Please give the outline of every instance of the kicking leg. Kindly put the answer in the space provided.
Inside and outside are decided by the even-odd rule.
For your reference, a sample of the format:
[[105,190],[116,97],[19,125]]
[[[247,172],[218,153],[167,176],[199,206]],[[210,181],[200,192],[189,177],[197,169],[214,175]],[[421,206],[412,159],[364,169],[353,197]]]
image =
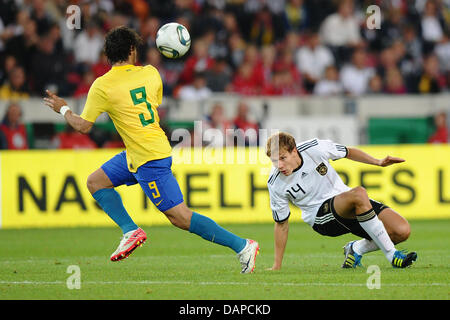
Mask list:
[[221,227],[214,221],[207,217],[192,211],[188,208],[184,202],[180,204],[164,212],[164,213],[172,224],[177,227],[198,235],[202,237],[203,239],[226,246],[232,249],[238,254],[246,245],[246,240],[237,236]]
[[144,175],[146,169],[150,171],[147,180],[140,180],[139,182],[142,188],[148,197],[161,212],[164,213],[169,220],[174,226],[198,235],[207,240],[216,243],[229,247],[238,253],[246,246],[246,240],[239,237],[224,229],[208,217],[203,216],[190,210],[186,205],[183,199],[183,196],[177,181],[169,168],[157,177],[151,177],[151,167],[139,169],[145,171],[140,175]]
[[242,273],[248,273],[253,271],[255,258],[258,247],[258,243],[256,241],[244,239],[224,229],[211,219],[190,210],[185,203],[183,199],[183,195],[177,182],[171,170],[171,158],[152,161],[140,167],[136,175],[139,183],[147,196],[160,211],[166,215],[166,216],[173,225],[183,230],[196,234],[204,239],[230,248],[237,253],[240,261],[249,255],[252,257],[245,261],[246,267],[241,270]]
[[220,226],[214,221],[207,217],[192,211],[183,202],[168,210],[164,211],[164,213],[172,224],[177,227],[195,234],[208,241],[222,245],[230,248],[236,252],[241,263],[241,273],[251,273],[254,269],[256,256],[260,247],[256,241],[244,239],[228,231]]

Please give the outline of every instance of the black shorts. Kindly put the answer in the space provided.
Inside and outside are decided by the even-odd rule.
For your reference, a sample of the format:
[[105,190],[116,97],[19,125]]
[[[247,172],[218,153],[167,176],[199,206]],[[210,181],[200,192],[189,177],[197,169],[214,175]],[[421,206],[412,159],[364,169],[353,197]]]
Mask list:
[[[334,196],[324,202],[319,209],[314,222],[313,229],[317,232],[322,235],[334,237],[349,233],[371,240],[370,236],[366,232],[360,225],[356,218],[354,219],[347,219],[340,216],[336,213],[333,203],[334,203]],[[371,199],[370,201],[374,210],[377,215],[383,210],[390,207]]]

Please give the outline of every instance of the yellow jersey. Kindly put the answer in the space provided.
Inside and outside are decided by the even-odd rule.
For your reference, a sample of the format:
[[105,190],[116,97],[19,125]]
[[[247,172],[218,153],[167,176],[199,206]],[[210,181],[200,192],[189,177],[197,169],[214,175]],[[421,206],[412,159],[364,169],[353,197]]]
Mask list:
[[126,147],[127,162],[129,171],[136,172],[139,167],[149,161],[169,157],[171,153],[171,147],[165,132],[160,128],[157,107],[162,103],[163,91],[162,81],[159,73],[156,68],[150,65],[144,66],[126,65],[122,66],[113,66],[110,71],[95,80],[88,93],[86,103],[80,118],[82,118],[93,123],[101,113],[106,112],[112,120]]

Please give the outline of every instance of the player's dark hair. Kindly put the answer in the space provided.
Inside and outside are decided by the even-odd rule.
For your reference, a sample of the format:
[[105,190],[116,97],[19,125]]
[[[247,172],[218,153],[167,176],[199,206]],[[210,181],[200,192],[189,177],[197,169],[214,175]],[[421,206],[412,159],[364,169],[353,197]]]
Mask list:
[[272,153],[278,152],[283,149],[289,152],[291,152],[296,148],[296,144],[295,139],[293,136],[288,133],[282,132],[278,132],[280,133],[276,133],[269,137],[267,141],[266,148],[266,153],[268,157],[270,157]]
[[120,26],[109,31],[105,38],[104,51],[109,62],[112,64],[119,62],[127,61],[129,56],[132,49],[137,48],[142,44],[142,39],[134,30],[124,26]]

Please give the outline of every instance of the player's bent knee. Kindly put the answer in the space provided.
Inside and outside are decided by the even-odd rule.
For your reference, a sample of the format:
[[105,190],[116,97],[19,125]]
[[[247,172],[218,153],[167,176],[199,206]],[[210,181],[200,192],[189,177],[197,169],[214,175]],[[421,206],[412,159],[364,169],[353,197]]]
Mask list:
[[96,181],[94,173],[93,173],[89,175],[86,182],[86,185],[91,194],[93,194],[98,190],[96,186]]
[[96,191],[106,188],[111,186],[106,186],[100,183],[99,178],[98,180],[96,173],[95,175],[95,172],[88,176],[88,178],[86,184],[88,189],[92,195],[93,195]]
[[87,179],[86,184],[88,189],[92,195],[97,191],[101,189],[110,188],[114,188],[114,186],[102,169],[98,169],[89,175]]
[[396,235],[398,238],[399,242],[401,242],[405,241],[409,238],[411,231],[411,230],[410,226],[408,222],[405,222],[397,227],[396,234]]
[[351,196],[351,200],[354,205],[359,206],[357,205],[362,205],[369,200],[369,198],[365,188],[361,186],[360,186],[353,188],[350,192]]
[[367,192],[365,188],[361,186],[357,186],[351,190],[355,197],[359,199],[360,198],[365,197],[363,198],[368,197],[368,196]]
[[174,226],[184,230],[189,230],[190,224],[190,220],[192,215],[192,211],[185,205],[183,203],[179,205],[164,212],[164,213],[168,219],[171,223]]
[[408,222],[406,222],[396,226],[393,230],[390,231],[390,237],[392,241],[396,244],[406,241],[409,237],[411,232],[410,226]]

